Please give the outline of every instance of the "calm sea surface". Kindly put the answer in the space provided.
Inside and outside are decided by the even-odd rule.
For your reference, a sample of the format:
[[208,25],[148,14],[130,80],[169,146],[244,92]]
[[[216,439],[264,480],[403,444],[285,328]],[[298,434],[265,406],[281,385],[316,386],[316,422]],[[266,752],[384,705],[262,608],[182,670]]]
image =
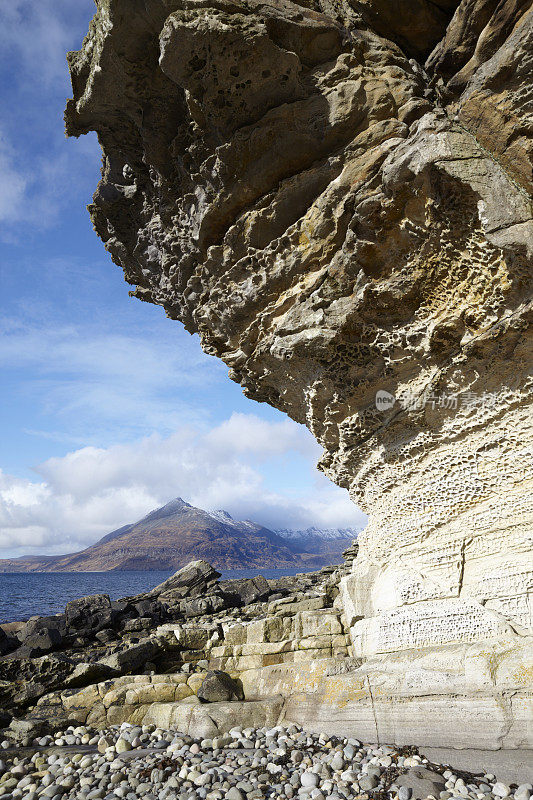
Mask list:
[[[27,619],[33,615],[49,615],[64,611],[66,602],[87,595],[101,593],[108,594],[112,600],[141,593],[152,589],[171,575],[173,571],[152,571],[148,572],[128,571],[115,571],[111,572],[67,573],[0,573],[0,623]],[[277,578],[305,571],[301,569],[266,569],[222,571],[222,578],[238,578],[251,577],[261,574],[268,578]]]

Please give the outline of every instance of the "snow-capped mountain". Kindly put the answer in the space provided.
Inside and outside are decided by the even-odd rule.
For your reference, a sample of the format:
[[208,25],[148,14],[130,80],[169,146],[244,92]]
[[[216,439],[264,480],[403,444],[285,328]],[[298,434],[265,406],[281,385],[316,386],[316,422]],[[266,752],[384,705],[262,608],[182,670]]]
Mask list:
[[306,529],[276,529],[273,531],[283,538],[291,540],[295,539],[316,538],[327,540],[348,539],[355,539],[363,528],[318,528],[313,526]]
[[352,542],[357,533],[356,529],[321,529],[314,527],[303,530],[282,530],[275,532],[258,523],[248,520],[236,520],[225,510],[206,511],[195,507],[178,497],[149,513],[141,519],[111,532],[81,552],[55,556],[31,556],[0,561],[0,572],[42,572],[50,571],[73,572],[119,570],[177,569],[192,560],[203,558],[219,569],[259,568],[276,566],[286,568],[316,567],[341,562],[341,554]]
[[233,517],[226,511],[222,509],[211,511],[207,511],[208,514],[214,519],[224,522],[229,523],[233,522]]
[[362,528],[318,528],[313,526],[306,529],[278,529],[274,532],[287,542],[290,549],[294,552],[339,555],[351,545]]

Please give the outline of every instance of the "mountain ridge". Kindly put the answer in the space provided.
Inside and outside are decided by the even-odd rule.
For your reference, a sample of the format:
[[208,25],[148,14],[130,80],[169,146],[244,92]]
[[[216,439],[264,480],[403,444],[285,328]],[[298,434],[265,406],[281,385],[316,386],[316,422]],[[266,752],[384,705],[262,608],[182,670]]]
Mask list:
[[289,545],[295,551],[311,554],[327,554],[340,556],[356,539],[362,528],[319,528],[312,526],[306,529],[277,529],[276,531]]
[[[320,566],[332,562],[349,543],[341,537],[331,537],[336,543],[327,545],[328,536],[320,536],[320,529],[309,528],[310,535],[286,537],[250,520],[236,520],[225,510],[207,511],[197,508],[178,497],[153,510],[136,522],[127,524],[110,532],[82,551],[55,556],[23,556],[16,559],[0,559],[0,572],[78,572],[93,571],[177,569],[194,559],[204,558],[218,568],[226,569],[243,568]],[[301,534],[306,532],[292,530],[290,534]]]
[[361,532],[362,528],[351,527],[343,528],[320,528],[315,526],[311,526],[307,528],[298,529],[288,528],[274,529],[277,534],[283,538],[288,540],[314,536],[326,540],[335,540],[349,538],[355,538]]

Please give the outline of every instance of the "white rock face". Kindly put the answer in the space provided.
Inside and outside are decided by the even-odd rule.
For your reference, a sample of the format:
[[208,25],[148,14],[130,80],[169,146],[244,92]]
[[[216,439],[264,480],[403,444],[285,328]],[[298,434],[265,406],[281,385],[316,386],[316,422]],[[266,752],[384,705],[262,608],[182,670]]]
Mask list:
[[374,506],[371,524],[359,538],[359,554],[351,575],[342,582],[356,653],[364,655],[457,642],[470,642],[509,634],[519,637],[533,632],[533,584],[532,533],[533,527],[532,416],[525,392],[503,392],[492,394],[488,403],[459,409],[449,424],[445,444],[428,447],[432,432],[425,432],[426,450],[412,459],[408,450],[416,446],[416,439],[381,465],[390,488]]

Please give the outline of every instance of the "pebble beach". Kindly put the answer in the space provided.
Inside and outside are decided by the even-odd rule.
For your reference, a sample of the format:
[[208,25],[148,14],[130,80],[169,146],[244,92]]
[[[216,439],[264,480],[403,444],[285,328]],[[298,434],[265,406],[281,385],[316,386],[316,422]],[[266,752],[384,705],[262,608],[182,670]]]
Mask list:
[[428,762],[416,749],[364,744],[355,739],[306,732],[296,725],[254,729],[233,728],[227,734],[211,739],[196,739],[175,730],[164,730],[150,725],[136,726],[125,723],[100,731],[84,726],[70,726],[52,735],[22,740],[23,747],[15,748],[10,738],[0,742],[0,800],[138,800],[291,800],[296,797],[305,800],[424,800],[505,800],[531,800],[532,784],[506,785],[491,774],[473,775]]

